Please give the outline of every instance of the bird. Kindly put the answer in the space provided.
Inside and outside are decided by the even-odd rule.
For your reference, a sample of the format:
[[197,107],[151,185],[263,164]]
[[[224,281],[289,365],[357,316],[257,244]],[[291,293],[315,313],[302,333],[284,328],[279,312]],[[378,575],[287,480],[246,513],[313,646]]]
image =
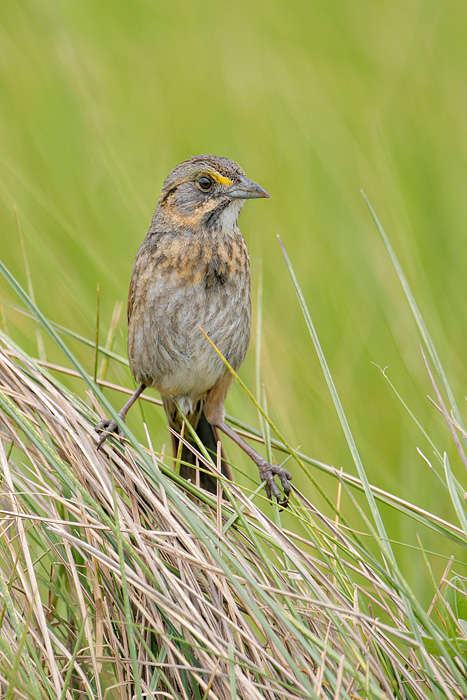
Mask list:
[[[247,199],[270,198],[266,190],[247,177],[240,165],[225,157],[210,155],[196,155],[175,166],[166,178],[146,236],[135,257],[129,288],[127,311],[129,364],[138,388],[118,414],[123,421],[132,405],[147,387],[159,390],[171,431],[175,457],[179,452],[183,421],[187,420],[215,461],[218,453],[219,431],[234,441],[256,464],[268,498],[274,496],[280,505],[287,506],[290,496],[292,475],[282,466],[271,464],[226,424],[224,403],[234,377],[222,357],[236,373],[245,359],[250,339],[251,311],[251,289],[249,256],[246,243],[238,226],[238,218]],[[180,475],[186,479],[195,480],[199,452],[190,431],[185,429],[181,446]],[[120,432],[115,420],[103,419],[96,427],[99,450],[112,432]],[[217,493],[217,478],[213,473],[199,472],[199,485],[212,493]],[[233,477],[222,446],[221,471],[229,480]],[[274,478],[282,485],[283,496]]]

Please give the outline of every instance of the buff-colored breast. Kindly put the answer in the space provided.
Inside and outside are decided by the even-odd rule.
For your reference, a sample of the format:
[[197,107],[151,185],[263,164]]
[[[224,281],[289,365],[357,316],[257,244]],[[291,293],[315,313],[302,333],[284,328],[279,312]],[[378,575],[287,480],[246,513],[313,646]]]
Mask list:
[[195,402],[207,393],[224,373],[225,366],[203,334],[201,327],[235,370],[241,366],[248,347],[250,335],[250,285],[249,260],[246,244],[237,226],[230,233],[203,232],[195,235],[190,231],[148,235],[135,258],[128,302],[128,347],[130,366],[137,382],[152,386],[164,395],[176,397],[186,397]]

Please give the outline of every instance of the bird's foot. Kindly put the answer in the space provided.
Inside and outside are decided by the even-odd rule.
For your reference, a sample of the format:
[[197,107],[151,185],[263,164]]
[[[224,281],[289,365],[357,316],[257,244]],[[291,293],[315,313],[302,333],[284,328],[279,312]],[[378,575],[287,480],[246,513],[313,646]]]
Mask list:
[[[285,508],[288,504],[290,496],[291,488],[290,480],[292,479],[292,474],[283,467],[268,463],[266,460],[262,459],[257,464],[259,470],[261,481],[265,482],[265,488],[267,497],[271,499],[273,494],[277,500],[279,505]],[[282,495],[275,481],[275,476],[279,477],[284,493],[284,499]]]
[[97,444],[97,450],[99,450],[109,436],[109,435],[113,433],[122,438],[124,437],[124,433],[117,424],[117,422],[113,419],[103,419],[95,426],[95,431],[100,434],[100,437]]

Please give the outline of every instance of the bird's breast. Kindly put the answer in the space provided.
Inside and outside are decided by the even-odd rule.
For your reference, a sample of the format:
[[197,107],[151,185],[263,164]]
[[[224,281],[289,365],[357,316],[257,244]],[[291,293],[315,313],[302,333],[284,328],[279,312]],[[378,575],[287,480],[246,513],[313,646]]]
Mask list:
[[151,263],[154,273],[172,284],[176,284],[182,287],[195,286],[200,284],[208,288],[226,284],[230,280],[236,277],[249,276],[249,257],[245,241],[239,231],[238,234],[213,237],[207,234],[194,235],[187,237],[169,236],[158,245]]
[[237,369],[243,361],[249,343],[250,331],[250,277],[248,252],[243,238],[238,230],[230,236],[218,236],[214,239],[206,235],[186,236],[164,234],[153,248],[140,251],[136,260],[130,287],[128,347],[131,367],[137,380],[152,385],[163,393],[175,396],[185,392],[193,396],[208,390],[225,371],[225,366],[202,332],[204,331],[231,365]]

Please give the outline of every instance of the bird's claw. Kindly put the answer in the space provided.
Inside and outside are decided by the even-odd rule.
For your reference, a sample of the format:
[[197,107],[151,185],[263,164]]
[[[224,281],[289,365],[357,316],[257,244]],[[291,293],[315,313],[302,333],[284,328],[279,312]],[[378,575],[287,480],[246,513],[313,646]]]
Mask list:
[[[291,488],[290,480],[292,479],[292,474],[283,467],[276,465],[272,465],[265,461],[258,465],[261,480],[265,483],[265,489],[267,497],[272,500],[272,494],[281,506],[285,508],[288,504],[290,496]],[[281,482],[284,493],[284,499],[282,495],[275,481],[275,476],[277,476]]]
[[100,434],[100,437],[97,444],[97,450],[99,450],[109,436],[109,435],[113,433],[122,438],[124,437],[124,433],[117,424],[117,422],[113,419],[103,419],[95,426],[95,431]]

